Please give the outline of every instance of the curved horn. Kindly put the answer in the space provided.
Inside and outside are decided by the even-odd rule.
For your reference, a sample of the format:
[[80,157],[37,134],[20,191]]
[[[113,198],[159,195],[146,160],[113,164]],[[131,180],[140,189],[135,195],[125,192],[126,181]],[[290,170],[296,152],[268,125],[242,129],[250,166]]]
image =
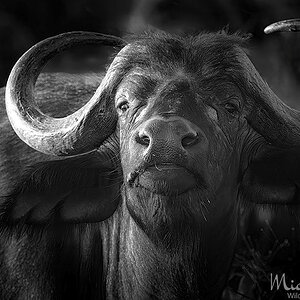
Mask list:
[[[249,73],[255,75],[246,79],[246,83],[251,91],[251,98],[254,104],[250,113],[247,117],[248,121],[255,130],[265,137],[265,139],[273,145],[286,148],[300,146],[300,112],[289,107],[281,101],[269,87],[267,83],[260,76],[250,61],[248,57],[244,56],[243,62]],[[300,19],[277,22],[265,28],[265,33],[269,33],[277,31],[296,31],[300,29]]]
[[99,146],[113,131],[115,127],[117,118],[112,106],[105,98],[105,92],[107,89],[107,82],[112,75],[107,73],[93,97],[83,107],[72,114],[63,118],[52,118],[42,113],[37,106],[34,99],[34,87],[39,74],[47,62],[58,53],[77,45],[96,44],[122,47],[126,44],[122,39],[115,37],[96,33],[79,31],[66,33],[55,36],[42,41],[31,48],[17,61],[10,74],[6,88],[6,106],[9,119],[15,131],[21,139],[31,147],[43,153],[62,156],[67,155],[74,155],[90,151]]
[[276,32],[292,31],[293,32],[300,31],[300,19],[292,19],[288,20],[285,20],[274,23],[266,27],[264,30],[265,33],[268,34]]

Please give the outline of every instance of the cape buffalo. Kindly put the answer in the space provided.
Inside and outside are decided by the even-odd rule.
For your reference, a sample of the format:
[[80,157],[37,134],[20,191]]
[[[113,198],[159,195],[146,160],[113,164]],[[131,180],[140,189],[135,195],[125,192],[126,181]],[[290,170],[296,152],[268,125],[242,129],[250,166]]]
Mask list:
[[[180,37],[161,32],[152,32],[124,41],[118,38],[91,33],[71,32],[44,40],[26,52],[14,66],[6,87],[6,107],[9,120],[16,134],[31,147],[44,154],[39,154],[20,145],[12,135],[5,119],[1,121],[1,129],[5,134],[1,147],[2,189],[0,218],[0,299],[218,299],[226,283],[236,244],[240,206],[245,204],[290,205],[294,211],[299,201],[299,150],[300,143],[299,112],[287,107],[272,91],[259,75],[244,50],[245,39],[238,34],[216,33],[204,33],[190,37]],[[51,100],[54,104],[67,97],[73,99],[79,106],[93,91],[100,80],[101,84],[85,105],[66,117],[55,118],[43,113],[35,102],[34,87],[42,68],[52,56],[64,49],[87,43],[99,43],[119,48],[103,79],[87,77],[44,75],[38,85],[37,96],[51,113],[60,109],[45,105]],[[46,160],[47,155],[72,157],[56,160]],[[9,160],[11,150],[19,154],[15,162]],[[31,165],[22,173],[25,164]]]

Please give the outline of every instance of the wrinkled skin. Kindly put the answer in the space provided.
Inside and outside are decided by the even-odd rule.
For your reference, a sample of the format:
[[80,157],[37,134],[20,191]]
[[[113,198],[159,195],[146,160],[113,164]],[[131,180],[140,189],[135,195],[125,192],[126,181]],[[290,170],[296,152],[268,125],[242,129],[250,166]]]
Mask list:
[[[230,82],[224,82],[212,90],[201,84],[203,77],[195,77],[171,67],[172,72],[151,73],[151,70],[134,70],[124,78],[116,94],[115,106],[118,111],[120,132],[122,167],[125,180],[126,206],[132,219],[146,234],[155,246],[166,251],[164,258],[157,254],[156,260],[174,260],[174,264],[193,265],[188,260],[196,261],[195,273],[199,273],[199,277],[192,280],[195,290],[191,297],[203,295],[209,296],[209,291],[198,288],[201,275],[205,277],[205,282],[200,284],[220,289],[224,284],[234,250],[238,207],[236,202],[238,190],[237,185],[241,148],[244,141],[242,133],[249,129],[244,117],[243,97],[240,90]],[[224,260],[218,257],[220,238],[227,243],[223,253],[228,258]],[[182,274],[178,275],[184,287],[184,277],[188,278],[190,271],[183,266]],[[206,270],[204,262],[218,265],[217,269]],[[128,237],[138,242],[141,237],[133,234]],[[153,278],[153,285],[159,285],[161,278]],[[165,269],[174,267],[163,264]],[[147,89],[140,91],[147,83]],[[208,278],[204,275],[208,271]]]
[[[152,77],[146,69],[143,75],[129,75],[122,84],[117,94],[116,106],[119,111],[121,150],[123,173],[126,179],[125,186],[130,199],[127,204],[133,212],[140,198],[139,194],[151,196],[151,194],[157,195],[161,201],[162,208],[168,214],[177,213],[172,209],[179,209],[182,204],[166,207],[168,200],[175,201],[176,197],[180,197],[189,208],[185,208],[188,213],[194,213],[198,220],[203,211],[201,222],[205,222],[205,214],[209,213],[211,205],[216,206],[214,216],[231,209],[232,199],[236,198],[237,190],[219,191],[220,187],[231,186],[237,179],[240,143],[238,139],[241,128],[246,126],[246,122],[241,117],[242,113],[239,109],[242,98],[238,89],[228,83],[219,88],[224,94],[216,98],[216,92],[204,94],[200,85],[195,91],[196,82],[187,77],[179,79],[176,74],[166,80],[158,80],[153,88],[148,91],[148,95],[143,99],[134,96],[134,85],[138,86],[139,76]],[[146,217],[151,220],[157,212],[155,203],[147,201],[148,208],[144,210],[152,213]],[[219,193],[226,197],[228,201],[223,200],[217,205],[211,197]],[[144,222],[148,222],[137,210],[137,216]],[[204,101],[214,97],[214,101]],[[128,107],[124,110],[124,100]],[[148,142],[141,139],[149,138]],[[210,205],[207,200],[212,200]],[[205,205],[208,211],[204,211]],[[142,212],[142,207],[138,205]],[[159,225],[161,220],[157,220]]]

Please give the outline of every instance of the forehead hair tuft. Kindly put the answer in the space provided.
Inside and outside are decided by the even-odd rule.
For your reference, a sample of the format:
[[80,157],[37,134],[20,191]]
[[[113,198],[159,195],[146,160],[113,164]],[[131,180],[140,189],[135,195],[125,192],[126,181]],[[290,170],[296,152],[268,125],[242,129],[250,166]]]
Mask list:
[[174,71],[174,69],[182,68],[188,73],[199,73],[203,72],[210,73],[222,72],[228,70],[232,71],[234,69],[238,71],[240,67],[238,58],[241,53],[245,51],[249,35],[238,33],[229,34],[224,30],[214,33],[206,32],[195,35],[187,36],[174,35],[162,31],[154,30],[143,33],[139,35],[132,35],[127,37],[128,43],[133,45],[123,54],[126,62],[125,67],[127,71],[135,67],[148,68],[161,72],[163,74]]
[[198,34],[185,36],[168,33],[164,31],[158,30],[149,30],[137,35],[128,35],[126,39],[129,43],[138,42],[150,46],[154,44],[161,43],[166,43],[174,44],[178,43],[186,45],[188,47],[192,46],[196,46],[204,41],[208,43],[217,45],[217,44],[225,46],[232,45],[237,45],[242,47],[246,46],[251,34],[247,34],[239,32],[229,33],[227,29],[223,29],[217,32],[202,32]]

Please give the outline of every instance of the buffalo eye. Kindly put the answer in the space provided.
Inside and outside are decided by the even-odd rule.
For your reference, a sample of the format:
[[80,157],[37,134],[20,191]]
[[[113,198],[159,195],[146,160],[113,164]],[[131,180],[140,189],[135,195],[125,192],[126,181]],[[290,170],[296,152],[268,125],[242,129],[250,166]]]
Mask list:
[[239,108],[237,104],[230,102],[228,102],[224,104],[224,108],[231,114],[236,114],[239,110]]
[[125,113],[129,108],[129,103],[126,101],[124,101],[120,103],[117,107],[117,108],[121,113]]

